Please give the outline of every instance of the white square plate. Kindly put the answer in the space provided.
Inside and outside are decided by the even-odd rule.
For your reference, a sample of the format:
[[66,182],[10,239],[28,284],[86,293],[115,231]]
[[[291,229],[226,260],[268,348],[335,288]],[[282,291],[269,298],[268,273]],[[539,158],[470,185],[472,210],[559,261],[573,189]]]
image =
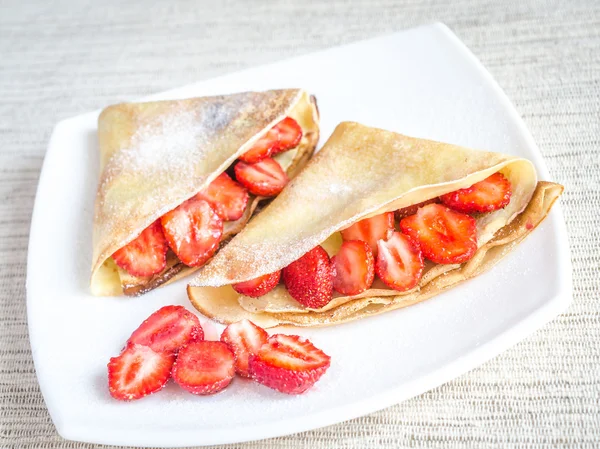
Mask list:
[[[59,433],[67,439],[121,445],[166,446],[201,445],[238,442],[288,434],[332,424],[381,409],[440,385],[490,359],[555,317],[569,305],[572,293],[570,259],[565,228],[560,209],[556,206],[546,221],[511,254],[489,272],[419,305],[336,327],[313,329],[286,328],[283,332],[303,334],[333,357],[330,370],[314,388],[300,397],[287,396],[238,378],[227,390],[211,397],[192,396],[171,383],[162,392],[129,404],[112,400],[107,389],[106,364],[111,356],[117,355],[130,334],[149,314],[165,304],[182,304],[193,310],[185,295],[185,280],[138,298],[100,298],[91,296],[88,289],[91,258],[92,215],[98,172],[96,125],[98,110],[58,123],[51,138],[40,179],[31,228],[28,264],[27,289],[29,330],[38,379],[50,413]],[[304,87],[317,96],[322,116],[322,144],[339,121],[352,120],[406,134],[527,157],[535,163],[541,179],[548,179],[547,169],[527,129],[497,84],[471,53],[445,25],[437,24],[325,51],[191,85],[152,97],[166,99],[288,87]]]

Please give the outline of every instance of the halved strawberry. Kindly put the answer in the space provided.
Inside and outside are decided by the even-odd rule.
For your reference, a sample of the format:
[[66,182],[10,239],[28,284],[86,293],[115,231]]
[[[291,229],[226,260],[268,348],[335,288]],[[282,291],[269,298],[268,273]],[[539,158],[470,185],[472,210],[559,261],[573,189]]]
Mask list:
[[135,400],[162,389],[169,379],[175,358],[175,354],[156,352],[147,346],[132,344],[127,346],[119,356],[111,358],[108,364],[108,376],[109,392],[113,398],[121,400]]
[[446,205],[457,211],[465,213],[482,212],[491,212],[503,208],[509,204],[511,196],[511,185],[507,178],[499,172],[497,172],[489,177],[467,188],[459,190],[440,196],[441,201]]
[[270,158],[265,158],[256,163],[248,164],[242,161],[238,162],[234,167],[236,179],[253,194],[259,196],[274,196],[280,193],[289,180],[286,174],[281,167],[278,162]]
[[274,126],[248,150],[243,154],[239,156],[239,159],[248,163],[254,163],[260,160],[271,156],[279,144],[279,131]]
[[366,242],[358,240],[344,241],[339,251],[331,260],[333,275],[333,286],[335,290],[341,294],[349,296],[357,295],[371,287],[374,279],[374,258],[371,250],[369,246]]
[[297,260],[293,262],[282,270],[283,281],[290,295],[300,303],[306,307],[317,308],[323,307],[331,301],[333,292],[333,279],[330,261],[327,253],[321,246],[317,246]]
[[353,240],[360,240],[368,243],[375,257],[377,254],[377,241],[381,239],[387,239],[390,233],[394,231],[394,212],[387,212],[370,218],[364,219],[341,231],[342,238],[346,241]]
[[300,126],[292,117],[286,117],[273,128],[278,132],[279,137],[278,144],[274,147],[272,155],[286,151],[296,147],[301,141],[303,134],[302,128]]
[[233,289],[237,292],[244,295],[252,297],[259,297],[264,295],[270,291],[279,283],[281,272],[279,269],[278,271],[258,277],[258,278],[232,285]]
[[180,350],[172,370],[172,376],[175,382],[184,389],[194,394],[203,395],[212,394],[222,390],[231,382],[235,373],[235,363],[234,354],[225,343],[217,341],[201,341],[190,343]]
[[247,189],[229,177],[226,173],[223,173],[209,184],[209,186],[196,195],[196,198],[206,200],[223,221],[234,221],[239,219],[244,213],[249,197]]
[[287,394],[301,394],[313,385],[326,371],[330,365],[330,357],[322,351],[314,346],[311,342],[296,335],[275,334],[268,339],[267,343],[262,346],[256,355],[251,355],[249,359],[249,371],[252,378],[263,385]]
[[142,277],[151,276],[162,271],[166,265],[166,254],[168,249],[168,245],[159,221],[157,220],[143,231],[137,238],[114,253],[112,257],[116,264],[133,276],[138,276]]
[[174,305],[169,305],[161,308],[148,317],[132,334],[128,341],[128,344],[137,344],[147,346],[157,352],[176,352],[183,346],[191,341],[196,341],[204,339],[204,333],[197,316],[186,309],[182,306]]
[[419,209],[416,214],[405,218],[400,221],[400,229],[418,243],[425,257],[434,262],[444,264],[462,263],[470,259],[477,249],[476,221],[468,215],[453,210],[441,204],[429,204]]
[[171,249],[175,252],[180,261],[189,266],[199,266],[205,263],[218,249],[223,230],[223,222],[207,201],[200,199],[192,198],[161,217],[161,221],[165,236]]
[[419,208],[424,206],[428,204],[436,203],[440,202],[439,198],[435,198],[413,205],[395,211],[395,216],[398,221],[408,216],[415,214]]
[[228,345],[235,357],[235,368],[237,373],[244,377],[249,377],[248,366],[248,359],[251,354],[256,354],[262,345],[266,343],[269,336],[266,331],[247,319],[242,320],[231,324],[226,327],[221,336],[220,340]]
[[424,266],[423,256],[421,251],[418,246],[412,241],[410,237],[399,232],[394,232],[388,240],[379,240],[378,244],[379,250],[375,267],[377,274],[386,285],[393,289],[400,291],[406,291],[415,287],[421,279]]

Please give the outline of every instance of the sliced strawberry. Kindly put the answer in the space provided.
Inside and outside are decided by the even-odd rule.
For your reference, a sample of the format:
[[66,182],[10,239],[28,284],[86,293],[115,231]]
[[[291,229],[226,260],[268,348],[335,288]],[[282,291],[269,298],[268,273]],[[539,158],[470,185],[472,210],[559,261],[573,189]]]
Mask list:
[[234,221],[239,219],[244,213],[249,197],[247,189],[229,177],[226,173],[222,173],[206,188],[195,196],[196,198],[206,200],[223,221]]
[[511,196],[511,184],[505,176],[498,172],[489,177],[467,188],[459,190],[440,196],[441,201],[446,205],[457,211],[465,213],[482,212],[491,212],[503,208],[509,204]]
[[192,198],[161,217],[161,221],[165,236],[169,245],[181,262],[189,266],[199,266],[205,263],[218,249],[223,230],[223,221],[212,208],[207,201],[196,198]]
[[264,295],[270,291],[279,283],[281,273],[281,269],[276,272],[267,274],[251,280],[231,285],[236,292],[251,297],[259,297]]
[[147,346],[157,352],[176,352],[183,346],[192,341],[202,340],[204,336],[203,330],[197,317],[182,306],[173,305],[169,305],[161,308],[148,317],[132,334],[128,341],[128,344],[137,344]]
[[108,374],[109,392],[113,398],[121,400],[135,400],[162,389],[168,381],[175,358],[174,354],[156,352],[146,346],[131,344],[118,356],[111,358],[108,364]]
[[292,117],[286,117],[273,128],[278,132],[279,138],[278,143],[274,148],[273,155],[295,148],[301,141],[303,134],[302,128],[300,126]]
[[239,159],[248,163],[254,163],[272,155],[279,144],[279,132],[274,126],[247,151],[243,154],[239,156]]
[[159,221],[157,220],[147,228],[135,239],[114,253],[112,257],[116,264],[133,276],[137,276],[142,277],[151,276],[160,272],[166,267],[166,254],[168,249],[168,245]]
[[228,345],[235,357],[235,368],[237,373],[244,377],[249,377],[248,366],[248,360],[250,355],[256,354],[269,337],[266,331],[247,319],[243,319],[226,327],[221,336],[220,340]]
[[434,262],[444,264],[462,263],[470,259],[477,249],[476,221],[468,215],[453,210],[441,204],[429,204],[419,209],[417,213],[400,221],[400,227],[403,233],[408,235],[418,243],[425,257]]
[[225,343],[217,341],[200,341],[191,343],[180,350],[172,370],[172,376],[175,382],[184,389],[194,394],[203,395],[213,394],[225,388],[231,381],[235,373],[235,363],[234,354]]
[[377,256],[377,241],[381,239],[387,239],[390,233],[394,231],[394,212],[387,212],[370,218],[364,219],[341,231],[342,238],[346,241],[353,240],[360,240],[369,244],[374,256]]
[[424,206],[428,204],[436,203],[440,202],[439,198],[435,198],[413,205],[400,209],[395,212],[395,216],[398,221],[408,216],[415,214],[419,208]]
[[290,295],[300,303],[306,307],[313,308],[319,308],[324,306],[331,301],[333,292],[333,279],[330,261],[327,253],[321,246],[317,246],[297,260],[286,267],[282,271],[283,281]]
[[254,164],[248,164],[242,161],[238,162],[234,167],[236,179],[253,194],[259,196],[274,196],[280,193],[289,180],[286,174],[281,167],[278,162],[270,158],[265,158]]
[[330,357],[307,340],[295,335],[275,334],[268,339],[267,343],[262,346],[256,355],[251,355],[249,361],[249,371],[252,378],[263,385],[287,394],[301,394],[313,385],[326,371],[330,365]]
[[333,286],[335,290],[341,294],[349,296],[357,295],[371,287],[374,279],[374,258],[371,250],[369,246],[366,242],[358,240],[344,241],[339,251],[331,260],[333,275]]
[[402,291],[406,291],[415,287],[421,279],[424,266],[424,262],[422,253],[419,247],[408,236],[395,231],[387,241],[381,240],[378,242],[379,250],[376,263],[376,270],[377,274],[386,285],[395,290]]

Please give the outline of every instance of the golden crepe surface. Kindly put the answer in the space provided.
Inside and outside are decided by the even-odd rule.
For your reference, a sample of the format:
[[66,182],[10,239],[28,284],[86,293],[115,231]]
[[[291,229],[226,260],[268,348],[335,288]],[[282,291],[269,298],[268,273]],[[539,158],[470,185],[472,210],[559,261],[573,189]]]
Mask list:
[[[225,323],[245,317],[267,327],[282,324],[312,326],[339,323],[417,303],[490,268],[538,225],[546,216],[563,189],[559,184],[537,181],[535,169],[530,161],[512,156],[469,149],[453,145],[410,137],[349,122],[339,125],[323,148],[307,165],[300,176],[293,180],[279,196],[199,272],[188,288],[188,296],[197,309],[208,316]],[[478,249],[473,258],[463,264],[441,265],[427,262],[423,276],[417,287],[402,293],[388,288],[377,280],[370,289],[356,296],[348,297],[336,294],[329,304],[318,310],[308,309],[296,302],[281,284],[263,297],[251,298],[237,294],[230,286],[283,268],[317,245],[322,244],[331,256],[342,244],[338,231],[365,218],[412,205],[469,186],[486,178],[496,172],[502,172],[512,184],[511,202],[504,208],[491,213],[477,215]]]
[[[195,195],[223,172],[274,125],[287,116],[294,118],[304,130],[302,140],[296,148],[274,157],[290,177],[294,176],[313,154],[319,135],[317,101],[302,89],[287,89],[178,100],[120,104],[108,107],[99,115],[98,124],[101,175],[95,204],[91,290],[94,295],[120,295],[125,290],[130,294],[138,294],[189,274],[197,269],[183,266],[173,254],[169,254],[167,267],[163,272],[149,278],[135,278],[117,267],[111,257],[113,253],[133,240],[148,226],[161,216]],[[240,221],[225,223],[224,236],[228,237],[238,232],[247,222],[260,199],[251,198],[248,208]]]

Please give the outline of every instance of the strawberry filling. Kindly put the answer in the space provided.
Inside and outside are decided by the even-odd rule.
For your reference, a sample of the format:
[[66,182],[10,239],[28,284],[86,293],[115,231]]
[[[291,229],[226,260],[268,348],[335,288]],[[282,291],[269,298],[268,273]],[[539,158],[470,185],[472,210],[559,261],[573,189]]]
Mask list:
[[[240,220],[249,204],[250,194],[263,197],[277,196],[289,181],[286,173],[279,164],[269,156],[296,148],[302,139],[303,131],[299,124],[290,117],[286,117],[266,132],[248,151],[241,155],[232,170],[236,179],[232,179],[227,173],[222,173],[205,188],[193,197],[165,214],[147,228],[135,239],[111,255],[116,264],[131,275],[138,277],[148,277],[161,273],[167,266],[167,252],[169,248],[183,264],[196,268],[206,263],[218,249],[223,235],[224,222]],[[275,286],[280,279],[272,276],[261,283],[257,281],[251,284],[239,288],[251,296],[264,294]]]
[[[506,206],[510,202],[511,185],[504,175],[497,173],[469,187],[392,212],[386,212],[360,221],[340,231],[344,243],[330,261],[324,249],[318,246],[282,270],[283,283],[292,297],[307,308],[322,308],[333,299],[333,290],[343,296],[356,296],[370,288],[376,276],[389,288],[399,291],[407,291],[418,286],[424,271],[424,258],[439,264],[461,264],[471,259],[477,250],[477,221],[467,213],[482,213],[495,211]],[[233,285],[235,290],[248,296],[258,297],[266,294],[276,286],[279,274],[273,273],[244,283]],[[396,231],[396,222],[400,232]]]

